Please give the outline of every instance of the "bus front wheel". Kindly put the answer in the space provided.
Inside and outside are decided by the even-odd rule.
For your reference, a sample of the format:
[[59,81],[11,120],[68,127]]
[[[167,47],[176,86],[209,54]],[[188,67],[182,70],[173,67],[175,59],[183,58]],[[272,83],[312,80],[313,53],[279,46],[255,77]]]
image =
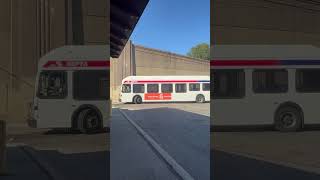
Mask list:
[[302,114],[297,108],[289,106],[285,107],[283,107],[279,109],[276,113],[275,118],[275,129],[279,131],[285,132],[289,132],[296,131],[300,130],[302,126]]
[[81,111],[78,116],[78,129],[83,133],[92,133],[97,131],[102,128],[101,121],[101,120],[98,113],[93,109],[89,108]]
[[204,103],[205,101],[205,97],[203,95],[199,94],[198,96],[197,94],[196,101],[198,103]]
[[134,96],[133,101],[134,104],[141,104],[142,103],[142,99],[141,96]]

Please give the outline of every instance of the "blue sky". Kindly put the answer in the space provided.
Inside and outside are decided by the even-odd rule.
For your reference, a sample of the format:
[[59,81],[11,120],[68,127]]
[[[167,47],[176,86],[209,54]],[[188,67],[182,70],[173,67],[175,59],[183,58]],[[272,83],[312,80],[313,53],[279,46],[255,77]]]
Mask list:
[[130,37],[134,44],[142,45],[148,47],[176,53],[184,55],[188,52],[190,48],[200,43],[205,42],[209,44],[210,38],[210,0],[150,0],[134,31]]

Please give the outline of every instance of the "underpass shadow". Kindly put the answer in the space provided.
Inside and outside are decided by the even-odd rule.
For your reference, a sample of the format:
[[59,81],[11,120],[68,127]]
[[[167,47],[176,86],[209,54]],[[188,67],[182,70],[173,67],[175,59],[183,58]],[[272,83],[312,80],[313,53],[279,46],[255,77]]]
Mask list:
[[276,130],[272,127],[274,126],[215,126],[211,125],[210,127],[210,131],[211,133],[216,132],[255,132],[270,131],[274,131]]
[[64,176],[66,180],[71,179],[83,180],[98,179],[110,179],[110,151],[87,152],[85,153],[63,154],[57,151],[38,151],[41,155],[47,159],[49,163],[51,163],[57,170],[59,172]]
[[[46,131],[42,134],[47,135],[58,135],[75,134],[84,134],[82,133],[78,130],[74,129],[60,128],[62,129],[51,129],[47,131]],[[100,134],[104,133],[108,133],[110,132],[110,128],[103,128],[103,129],[88,133],[88,135]]]
[[[280,132],[271,125],[267,126],[212,126],[211,124],[210,128],[210,132],[212,133],[217,132]],[[305,125],[303,128],[295,132],[294,133],[310,131],[320,131],[320,125]],[[289,132],[283,132],[286,133],[291,133]]]
[[[18,146],[16,147],[11,147],[7,149],[7,162],[10,175],[9,179],[29,179],[40,180],[60,178],[64,180],[74,180],[72,179],[82,180],[101,179],[108,180],[110,176],[110,151],[103,151],[67,154],[64,154],[58,151],[54,150],[37,150],[31,147],[27,146],[22,147]],[[5,178],[6,177],[1,177],[0,179]]]

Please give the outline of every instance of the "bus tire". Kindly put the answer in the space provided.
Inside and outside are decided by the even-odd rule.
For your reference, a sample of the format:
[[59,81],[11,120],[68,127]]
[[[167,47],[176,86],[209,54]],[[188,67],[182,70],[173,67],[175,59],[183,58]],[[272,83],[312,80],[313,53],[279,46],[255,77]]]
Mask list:
[[142,99],[141,96],[137,95],[138,96],[134,96],[133,101],[134,104],[141,104],[142,103]]
[[204,103],[205,101],[205,97],[201,94],[200,94],[196,96],[196,102],[199,103]]
[[102,128],[102,121],[97,111],[91,108],[88,108],[81,111],[80,112],[78,116],[78,129],[81,133],[85,133],[87,134],[91,133],[96,132]]
[[294,107],[290,106],[286,106],[278,109],[275,115],[275,123],[274,125],[276,130],[283,132],[291,132],[300,130],[302,128],[303,118],[302,112],[298,109]]

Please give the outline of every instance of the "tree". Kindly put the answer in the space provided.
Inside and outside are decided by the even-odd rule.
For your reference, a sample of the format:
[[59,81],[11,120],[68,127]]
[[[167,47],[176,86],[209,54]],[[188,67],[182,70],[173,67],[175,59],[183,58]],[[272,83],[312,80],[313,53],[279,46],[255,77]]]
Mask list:
[[196,58],[207,60],[211,59],[210,58],[210,56],[209,45],[206,43],[201,43],[191,48],[187,54],[187,56],[191,57]]

